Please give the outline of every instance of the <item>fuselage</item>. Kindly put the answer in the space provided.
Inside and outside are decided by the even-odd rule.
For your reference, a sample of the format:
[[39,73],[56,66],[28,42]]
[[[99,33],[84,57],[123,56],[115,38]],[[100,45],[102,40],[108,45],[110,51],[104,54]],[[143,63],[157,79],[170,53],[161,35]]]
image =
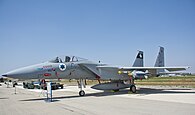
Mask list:
[[99,69],[96,67],[100,66],[105,65],[107,64],[102,64],[93,62],[86,60],[82,60],[80,61],[59,62],[50,62],[50,61],[42,63],[29,66],[17,69],[9,72],[3,75],[4,76],[19,79],[89,79],[112,80],[122,80],[130,78],[125,74],[118,74],[118,70],[114,70],[104,69]]

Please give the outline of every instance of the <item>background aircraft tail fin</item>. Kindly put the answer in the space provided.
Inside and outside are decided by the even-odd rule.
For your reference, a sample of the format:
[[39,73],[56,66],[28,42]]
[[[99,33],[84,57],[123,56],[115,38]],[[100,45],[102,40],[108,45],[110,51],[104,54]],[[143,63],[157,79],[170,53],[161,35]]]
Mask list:
[[[164,67],[165,66],[164,57],[164,47],[160,47],[160,48],[156,61],[154,66],[157,67]],[[159,69],[158,71],[157,69],[157,74],[159,74],[161,72],[165,72],[165,69]]]
[[133,67],[143,67],[144,63],[143,65],[143,51],[139,51],[133,64]]

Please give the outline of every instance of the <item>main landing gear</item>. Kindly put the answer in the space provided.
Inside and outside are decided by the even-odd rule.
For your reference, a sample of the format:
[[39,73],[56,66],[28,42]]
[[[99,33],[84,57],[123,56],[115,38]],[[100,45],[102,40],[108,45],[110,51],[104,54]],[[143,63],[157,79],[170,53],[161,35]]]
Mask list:
[[77,81],[78,85],[78,88],[80,88],[79,95],[80,96],[84,96],[85,95],[85,91],[82,89],[86,87],[84,81],[83,83],[83,79],[79,79],[79,81]]
[[130,91],[133,93],[136,93],[136,86],[135,85],[131,85],[130,87]]
[[130,77],[130,90],[132,93],[136,93],[136,86],[135,86],[133,77]]

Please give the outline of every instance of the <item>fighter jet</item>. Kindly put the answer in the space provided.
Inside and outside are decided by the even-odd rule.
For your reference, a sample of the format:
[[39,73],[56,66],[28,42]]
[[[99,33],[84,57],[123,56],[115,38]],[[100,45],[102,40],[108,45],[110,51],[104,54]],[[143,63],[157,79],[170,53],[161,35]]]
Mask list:
[[[100,84],[97,84],[91,87],[92,88],[100,90],[112,90],[117,91],[121,89],[128,88],[134,93],[136,93],[136,87],[134,83],[134,79],[144,78],[147,73],[147,72],[144,71],[156,71],[160,69],[167,69],[171,71],[184,70],[189,67],[143,67],[143,52],[139,51],[137,55],[134,63],[132,67],[126,67],[112,66],[105,64],[93,62],[83,58],[81,58],[74,56],[65,56],[63,61],[63,58],[56,57],[56,58],[46,62],[21,68],[11,71],[2,75],[2,76],[14,78],[19,79],[74,79],[78,80],[78,87],[80,88],[79,95],[84,97],[85,93],[83,89],[85,86],[85,82],[83,82],[87,79],[92,80],[98,80]],[[101,83],[100,80],[106,80],[111,81],[106,83]]]
[[[160,47],[157,58],[156,57],[156,61],[154,67],[164,67],[165,66],[164,53],[164,47],[161,47],[160,45]],[[182,75],[186,75],[190,73],[178,72],[171,72],[165,69],[160,69],[155,72],[157,73],[153,73],[157,75],[155,76],[163,76],[161,75],[165,76],[163,75],[168,76],[173,76]]]

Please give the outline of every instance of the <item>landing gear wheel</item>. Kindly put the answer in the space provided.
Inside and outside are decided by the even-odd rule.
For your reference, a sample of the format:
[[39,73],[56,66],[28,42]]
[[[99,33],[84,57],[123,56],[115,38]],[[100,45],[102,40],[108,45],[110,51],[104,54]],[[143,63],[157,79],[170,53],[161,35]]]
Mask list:
[[130,91],[133,93],[136,93],[136,86],[135,85],[131,85],[130,87]]
[[79,95],[82,96],[86,95],[85,94],[85,93],[82,89],[80,92],[79,90]]

